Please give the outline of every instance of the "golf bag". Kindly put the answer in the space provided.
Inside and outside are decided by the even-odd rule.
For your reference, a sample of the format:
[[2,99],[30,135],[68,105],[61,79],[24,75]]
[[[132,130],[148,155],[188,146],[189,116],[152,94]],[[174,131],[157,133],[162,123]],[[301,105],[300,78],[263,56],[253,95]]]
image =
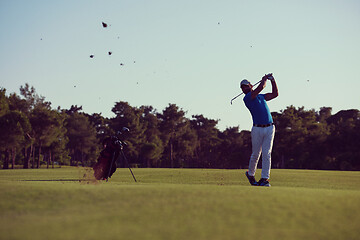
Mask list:
[[100,155],[97,162],[93,167],[94,173],[95,178],[98,180],[106,180],[111,177],[116,170],[116,161],[118,158],[122,149],[122,145],[120,139],[119,141],[117,137],[108,137],[104,139],[103,144],[105,147],[100,153]]

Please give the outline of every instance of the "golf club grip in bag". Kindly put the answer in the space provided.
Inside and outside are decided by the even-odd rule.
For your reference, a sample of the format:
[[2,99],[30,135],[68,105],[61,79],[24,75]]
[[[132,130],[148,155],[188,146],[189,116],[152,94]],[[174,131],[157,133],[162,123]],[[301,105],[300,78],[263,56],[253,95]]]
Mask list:
[[97,180],[105,180],[112,176],[113,174],[116,170],[116,161],[119,156],[120,152],[119,145],[118,147],[116,143],[116,139],[112,138],[107,138],[103,141],[103,145],[106,147],[101,152],[97,162],[93,167],[94,173],[94,175]]

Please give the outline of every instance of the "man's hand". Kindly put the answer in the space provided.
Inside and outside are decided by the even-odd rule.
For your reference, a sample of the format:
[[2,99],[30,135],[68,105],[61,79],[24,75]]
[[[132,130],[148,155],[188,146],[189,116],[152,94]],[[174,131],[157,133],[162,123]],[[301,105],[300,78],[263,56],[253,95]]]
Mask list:
[[267,78],[267,79],[271,81],[275,79],[274,78],[272,74],[273,73],[270,73],[265,75]]
[[268,80],[268,75],[267,74],[263,76],[262,79],[263,82],[267,82],[265,81]]
[[255,90],[251,92],[251,98],[254,99],[257,97],[257,96],[266,86],[267,75],[264,75],[261,80],[260,84],[258,86]]
[[277,85],[275,79],[272,75],[271,73],[271,78],[269,80],[271,81],[272,87],[272,92],[270,93],[265,94],[265,96],[264,96],[266,101],[272,100],[273,99],[277,97],[278,95],[278,90]]

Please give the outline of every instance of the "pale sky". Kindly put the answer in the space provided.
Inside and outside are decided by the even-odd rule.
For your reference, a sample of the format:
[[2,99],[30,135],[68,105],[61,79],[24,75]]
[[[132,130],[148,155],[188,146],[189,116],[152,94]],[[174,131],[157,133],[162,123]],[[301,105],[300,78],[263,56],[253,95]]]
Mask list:
[[[110,1],[90,0],[68,1],[0,0],[0,87],[7,88],[7,94],[14,92],[19,93],[20,86],[28,83],[49,101],[55,110],[58,106],[68,109],[72,105],[82,106],[86,113],[101,113],[106,117],[113,117],[111,110],[116,101],[126,101],[132,106],[151,105],[160,113],[170,103],[175,104],[187,112],[187,118],[199,113],[210,119],[219,119],[218,129],[223,130],[229,127],[239,126],[241,130],[250,130],[252,125],[251,116],[240,97],[230,106],[230,100],[240,92],[239,83],[244,77],[253,83],[258,82],[264,74],[272,72],[277,81],[279,92],[279,97],[267,103],[271,111],[280,111],[291,105],[318,110],[324,106],[333,108],[333,114],[341,110],[360,108],[360,98],[358,91],[360,84],[360,0],[302,0],[296,1],[286,0],[278,1],[264,0],[248,1],[144,0]],[[269,82],[263,94],[272,90]],[[108,28],[103,28],[102,22],[108,23]]]

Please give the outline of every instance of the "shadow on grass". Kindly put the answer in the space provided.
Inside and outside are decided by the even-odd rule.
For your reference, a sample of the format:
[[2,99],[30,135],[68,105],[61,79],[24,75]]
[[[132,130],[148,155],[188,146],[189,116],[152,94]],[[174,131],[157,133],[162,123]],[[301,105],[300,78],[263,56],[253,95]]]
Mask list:
[[36,182],[40,181],[38,182],[47,182],[47,181],[51,182],[55,182],[60,181],[58,182],[67,181],[74,181],[78,182],[85,181],[95,181],[92,179],[33,179],[29,180],[18,180],[21,181],[32,182],[32,181]]
[[20,180],[18,181],[27,182],[60,182],[64,183],[65,182],[77,182],[81,184],[94,184],[96,185],[102,182],[94,179],[26,179],[24,180]]

